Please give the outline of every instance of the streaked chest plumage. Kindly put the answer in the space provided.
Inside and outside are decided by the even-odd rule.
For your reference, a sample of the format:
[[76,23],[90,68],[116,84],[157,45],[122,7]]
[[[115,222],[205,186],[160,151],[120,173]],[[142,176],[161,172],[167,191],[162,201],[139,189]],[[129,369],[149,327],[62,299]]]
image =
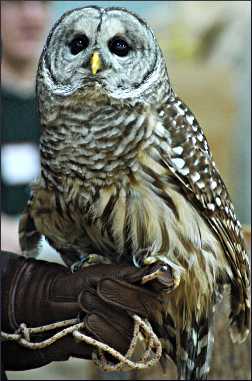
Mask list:
[[[162,117],[154,117],[148,109],[141,105],[142,115],[130,108],[123,109],[104,104],[102,110],[95,114],[88,106],[82,110],[80,119],[80,112],[64,111],[57,120],[58,133],[48,127],[42,137],[42,183],[35,186],[33,202],[38,206],[34,210],[33,218],[39,231],[47,237],[60,252],[75,252],[80,255],[97,254],[108,257],[113,262],[120,262],[124,261],[135,264],[160,260],[170,265],[186,285],[190,280],[191,299],[203,306],[208,300],[208,295],[212,293],[216,278],[222,273],[226,265],[221,245],[202,218],[183,194],[171,171],[162,164],[162,152],[173,154],[168,131],[162,127]],[[46,204],[42,197],[47,197],[46,205],[51,205],[46,212],[41,214],[38,200],[42,196],[41,204]],[[195,295],[195,289],[198,295],[199,301]],[[71,128],[65,124],[71,123]],[[47,181],[51,184],[48,188]]]

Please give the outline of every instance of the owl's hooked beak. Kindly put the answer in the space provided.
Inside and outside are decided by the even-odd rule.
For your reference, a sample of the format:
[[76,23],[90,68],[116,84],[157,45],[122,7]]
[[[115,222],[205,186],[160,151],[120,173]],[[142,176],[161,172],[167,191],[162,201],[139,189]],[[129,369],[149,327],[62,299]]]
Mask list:
[[102,69],[102,63],[100,55],[96,50],[92,55],[90,61],[91,71],[93,75],[96,75],[97,72]]

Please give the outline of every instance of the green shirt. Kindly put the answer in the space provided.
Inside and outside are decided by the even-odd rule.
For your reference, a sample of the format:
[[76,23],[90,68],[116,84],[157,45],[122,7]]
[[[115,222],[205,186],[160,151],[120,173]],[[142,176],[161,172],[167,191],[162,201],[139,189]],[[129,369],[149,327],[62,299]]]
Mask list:
[[39,173],[39,140],[40,132],[39,119],[36,105],[35,96],[23,98],[2,88],[2,103],[1,126],[1,141],[2,145],[1,152],[1,192],[2,212],[11,215],[20,214],[23,210],[30,195],[30,183]]

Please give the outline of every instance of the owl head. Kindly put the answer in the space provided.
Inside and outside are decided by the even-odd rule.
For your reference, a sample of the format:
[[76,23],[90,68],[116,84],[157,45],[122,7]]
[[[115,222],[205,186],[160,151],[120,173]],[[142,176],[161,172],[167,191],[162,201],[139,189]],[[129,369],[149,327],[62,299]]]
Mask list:
[[152,31],[148,25],[136,15],[122,8],[110,8],[105,9],[92,6],[72,10],[64,14],[53,27],[47,39],[40,61],[37,79],[37,92],[40,93],[43,85],[51,94],[65,97],[76,92],[84,93],[91,88],[99,92],[104,92],[110,96],[118,99],[146,97],[153,98],[153,92],[157,98],[157,94],[165,87],[166,93],[169,85],[165,62],[160,49]]

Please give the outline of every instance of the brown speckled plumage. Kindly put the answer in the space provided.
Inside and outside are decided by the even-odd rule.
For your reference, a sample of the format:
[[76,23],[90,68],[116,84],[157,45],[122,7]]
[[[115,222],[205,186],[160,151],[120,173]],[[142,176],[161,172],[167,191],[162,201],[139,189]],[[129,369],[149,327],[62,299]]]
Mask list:
[[[175,96],[168,77],[163,56],[150,28],[140,19],[126,10],[112,8],[105,10],[95,7],[87,7],[68,12],[56,24],[49,36],[40,60],[37,79],[37,91],[42,128],[41,145],[41,176],[33,186],[32,197],[20,222],[20,243],[25,254],[34,254],[41,235],[45,236],[53,247],[61,254],[66,263],[70,265],[81,257],[93,254],[104,256],[117,263],[124,261],[137,265],[146,265],[155,261],[163,262],[173,270],[176,287],[167,297],[167,316],[165,326],[156,328],[163,339],[163,353],[170,355],[177,365],[179,379],[206,379],[208,372],[213,339],[212,324],[214,306],[224,284],[231,285],[231,336],[234,341],[243,341],[248,334],[249,314],[248,288],[249,284],[249,266],[240,224],[236,217],[226,188],[216,168],[206,139],[195,117],[182,100]],[[125,56],[118,56],[109,50],[109,41],[117,35],[126,40],[131,48]],[[88,45],[80,54],[72,55],[68,48],[72,39],[85,33],[88,38]],[[90,60],[94,50],[101,55],[102,69],[94,75],[90,71]]]

